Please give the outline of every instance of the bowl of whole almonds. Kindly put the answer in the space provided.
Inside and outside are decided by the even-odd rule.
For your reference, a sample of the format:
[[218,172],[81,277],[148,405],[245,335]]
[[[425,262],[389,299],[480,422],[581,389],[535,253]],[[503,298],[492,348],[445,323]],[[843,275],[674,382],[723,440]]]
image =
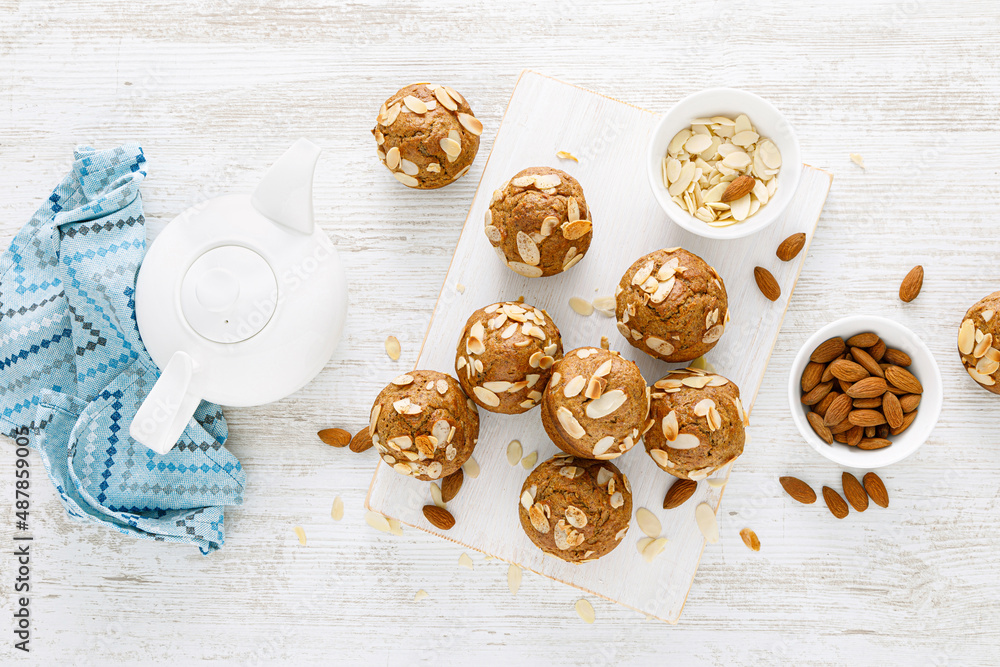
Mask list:
[[666,113],[652,133],[647,155],[648,177],[654,196],[671,220],[683,228],[700,236],[717,239],[740,238],[765,228],[777,219],[791,200],[800,179],[801,165],[799,145],[791,126],[773,105],[756,95],[737,89],[713,88],[685,97]]
[[937,423],[943,402],[943,384],[939,368],[928,347],[911,331],[895,321],[875,315],[859,315],[840,319],[822,328],[810,337],[797,354],[789,376],[788,393],[793,420],[804,438],[821,455],[841,465],[869,469],[882,467],[899,461],[916,451],[926,440]]

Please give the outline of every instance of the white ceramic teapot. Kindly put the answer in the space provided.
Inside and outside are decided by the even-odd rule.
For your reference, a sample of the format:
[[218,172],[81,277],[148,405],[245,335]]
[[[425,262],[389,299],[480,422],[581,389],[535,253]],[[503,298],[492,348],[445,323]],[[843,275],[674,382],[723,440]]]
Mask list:
[[162,374],[134,417],[129,433],[134,439],[163,455],[175,445],[202,399],[228,406],[252,406],[276,401],[300,389],[324,367],[338,344],[346,315],[347,297],[346,279],[339,257],[328,236],[314,224],[312,188],[314,170],[321,150],[309,140],[300,139],[273,165],[252,195],[226,195],[190,208],[168,224],[148,250],[139,272],[136,287],[136,316],[140,337]]

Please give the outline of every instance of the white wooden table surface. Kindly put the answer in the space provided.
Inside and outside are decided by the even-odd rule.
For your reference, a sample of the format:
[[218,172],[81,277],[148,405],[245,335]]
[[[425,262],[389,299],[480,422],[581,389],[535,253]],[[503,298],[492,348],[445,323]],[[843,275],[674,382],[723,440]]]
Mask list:
[[[343,343],[323,374],[295,396],[264,408],[229,410],[230,446],[249,473],[246,504],[227,513],[226,547],[207,559],[190,547],[143,542],[68,520],[54,492],[39,475],[33,487],[33,660],[45,664],[215,661],[219,663],[537,664],[990,664],[1000,648],[1000,442],[997,398],[973,386],[954,353],[957,324],[972,301],[1000,287],[995,231],[1000,195],[1000,66],[995,36],[1000,7],[990,0],[941,3],[924,0],[782,0],[763,7],[718,1],[376,2],[225,0],[131,3],[0,0],[0,245],[5,246],[68,168],[73,145],[140,140],[150,161],[143,199],[153,229],[207,196],[250,188],[268,164],[300,135],[326,147],[316,182],[316,209],[350,270],[350,317]],[[685,94],[714,85],[742,86],[772,100],[796,126],[806,162],[835,173],[834,185],[754,410],[751,445],[735,467],[723,502],[721,543],[707,548],[680,623],[674,628],[595,598],[596,624],[584,625],[572,608],[579,592],[528,573],[516,598],[507,589],[505,565],[474,554],[475,571],[458,567],[459,548],[410,529],[401,538],[379,533],[364,524],[362,504],[375,458],[326,447],[314,435],[323,426],[361,427],[377,389],[414,360],[511,87],[526,66],[660,112]],[[786,371],[797,348],[818,325],[858,311],[885,313],[921,333],[938,358],[946,381],[944,414],[932,438],[916,455],[883,471],[893,504],[837,522],[822,505],[796,506],[781,494],[776,478],[786,473],[838,488],[841,469],[816,455],[796,434],[785,400]],[[411,81],[445,81],[465,94],[486,126],[479,157],[467,178],[436,193],[403,189],[378,162],[369,130],[383,98]],[[13,521],[13,454],[8,441],[0,458],[0,540],[7,541]],[[924,292],[910,305],[895,298],[900,278],[917,262],[926,268]],[[13,557],[0,555],[0,617],[11,618]],[[759,555],[746,550],[737,533],[744,525],[756,529],[763,546]],[[394,364],[381,349],[388,333],[401,339],[404,356]],[[329,519],[331,501],[340,494],[348,505],[343,522]],[[18,659],[6,629],[0,635],[0,660]],[[292,526],[304,526],[309,546],[300,547]],[[866,171],[849,162],[852,151],[865,156]],[[418,588],[431,596],[415,604]]]

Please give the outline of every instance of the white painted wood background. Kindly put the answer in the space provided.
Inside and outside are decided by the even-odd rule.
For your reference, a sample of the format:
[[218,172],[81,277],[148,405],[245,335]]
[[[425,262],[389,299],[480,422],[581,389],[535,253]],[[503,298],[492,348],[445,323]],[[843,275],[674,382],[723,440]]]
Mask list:
[[[231,446],[248,471],[247,503],[227,515],[227,545],[208,559],[187,547],[146,543],[69,521],[48,484],[34,484],[34,661],[41,664],[211,660],[218,663],[511,664],[991,664],[1000,648],[1000,437],[995,426],[1000,403],[965,377],[953,347],[964,308],[1000,286],[995,221],[1000,198],[1000,65],[995,37],[1000,7],[990,0],[939,3],[926,0],[782,0],[759,6],[722,2],[611,0],[496,3],[479,0],[404,3],[235,0],[129,3],[0,0],[0,244],[5,245],[67,169],[73,144],[141,140],[151,164],[143,198],[154,227],[206,196],[248,188],[294,138],[306,134],[327,148],[316,184],[316,208],[351,270],[351,317],[344,342],[324,373],[296,396],[265,408],[230,410]],[[507,591],[505,565],[475,556],[474,572],[456,566],[460,549],[413,530],[394,538],[366,527],[361,506],[375,458],[327,448],[313,436],[323,426],[361,427],[377,388],[414,360],[506,101],[519,72],[526,66],[652,110],[664,110],[686,93],[714,85],[743,86],[773,101],[797,127],[805,161],[835,173],[834,185],[754,410],[753,440],[727,486],[720,544],[707,548],[680,624],[674,628],[595,598],[597,623],[585,626],[574,613],[575,590],[528,574],[516,598]],[[793,507],[776,486],[781,473],[837,487],[841,470],[800,442],[785,405],[786,370],[798,346],[821,323],[863,311],[887,313],[923,335],[943,367],[946,397],[939,428],[918,454],[883,471],[893,505],[836,521],[822,505]],[[468,97],[486,126],[480,156],[467,178],[436,193],[406,191],[384,172],[368,134],[379,104],[402,84],[422,80],[447,81]],[[13,523],[13,455],[0,458],[0,541]],[[897,283],[915,262],[926,266],[924,293],[910,305],[896,300]],[[0,616],[7,618],[12,606],[11,558],[0,556]],[[746,524],[758,531],[761,553],[749,553],[736,534]],[[381,350],[388,333],[403,341],[403,359],[393,364]],[[342,523],[328,518],[336,494],[348,503]],[[15,658],[6,629],[0,635],[0,661]],[[304,525],[310,544],[299,547],[293,525]],[[849,162],[851,151],[865,156],[867,171]],[[431,597],[414,604],[420,587]]]

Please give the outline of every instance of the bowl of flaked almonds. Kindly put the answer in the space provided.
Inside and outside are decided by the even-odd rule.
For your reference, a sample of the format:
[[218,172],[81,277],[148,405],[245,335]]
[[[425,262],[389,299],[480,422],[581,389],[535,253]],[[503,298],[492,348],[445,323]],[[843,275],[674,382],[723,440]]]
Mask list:
[[773,105],[756,95],[738,89],[714,88],[685,97],[666,113],[652,133],[647,154],[647,171],[654,197],[674,223],[699,236],[716,239],[741,238],[765,228],[778,218],[791,200],[799,181],[801,166],[799,144],[788,122]]
[[823,456],[844,466],[872,469],[898,462],[918,449],[928,438],[939,418],[943,400],[943,383],[937,363],[926,345],[911,331],[897,322],[876,315],[859,315],[840,319],[820,329],[809,338],[798,353],[790,371],[788,389],[793,420],[806,441]]

